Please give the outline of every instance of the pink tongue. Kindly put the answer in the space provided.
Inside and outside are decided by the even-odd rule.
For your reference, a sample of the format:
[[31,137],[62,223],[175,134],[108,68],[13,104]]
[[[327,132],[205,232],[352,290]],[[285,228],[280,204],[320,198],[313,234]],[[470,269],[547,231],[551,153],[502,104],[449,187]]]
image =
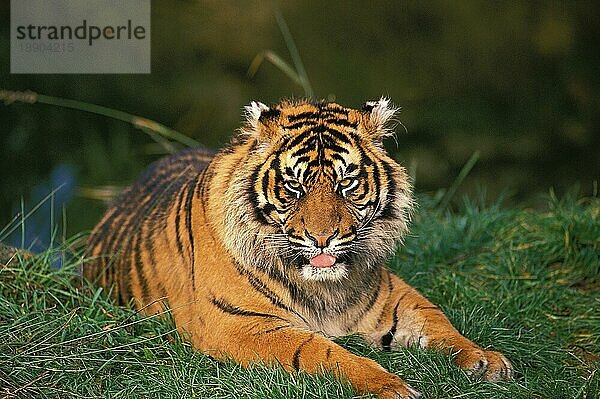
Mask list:
[[328,254],[323,253],[310,259],[310,264],[314,267],[320,268],[325,267],[330,267],[335,264],[337,258],[333,256]]

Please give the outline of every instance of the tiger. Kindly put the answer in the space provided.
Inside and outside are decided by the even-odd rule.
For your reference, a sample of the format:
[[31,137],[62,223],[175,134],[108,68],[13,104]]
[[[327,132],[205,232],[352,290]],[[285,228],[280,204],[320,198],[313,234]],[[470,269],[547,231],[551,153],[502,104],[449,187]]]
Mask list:
[[482,375],[489,380],[510,379],[514,368],[503,354],[477,346],[454,328],[442,311],[386,267],[386,262],[407,233],[414,205],[412,184],[405,169],[385,152],[384,139],[392,135],[398,109],[385,97],[353,110],[329,101],[283,100],[272,107],[256,101],[245,107],[245,120],[222,151],[215,153],[201,147],[186,149],[155,162],[116,200],[90,234],[87,247],[90,260],[83,271],[86,278],[106,288],[120,304],[134,302],[137,308],[150,315],[162,312],[166,301],[177,327],[193,347],[218,360],[232,360],[244,366],[260,362],[294,372],[329,375],[348,381],[358,394],[374,394],[379,398],[418,398],[422,394],[399,377],[367,357],[358,356],[333,341],[336,337],[357,334],[375,348],[388,352],[410,344],[422,348],[437,348],[454,355],[455,363],[469,373]]

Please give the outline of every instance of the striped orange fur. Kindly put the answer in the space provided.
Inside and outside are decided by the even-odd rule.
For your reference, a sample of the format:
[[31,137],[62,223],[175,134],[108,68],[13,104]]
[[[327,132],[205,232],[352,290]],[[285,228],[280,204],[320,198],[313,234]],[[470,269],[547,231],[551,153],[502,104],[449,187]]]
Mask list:
[[215,154],[202,149],[188,149],[154,163],[111,207],[90,236],[88,246],[92,261],[84,268],[85,276],[112,291],[114,296],[124,304],[134,298],[136,306],[151,314],[161,311],[161,299],[166,297],[179,330],[186,334],[196,348],[218,359],[231,358],[244,365],[260,360],[283,366],[292,371],[301,369],[314,373],[331,372],[349,380],[359,393],[372,392],[383,398],[418,398],[418,392],[372,360],[352,354],[330,338],[357,332],[378,349],[393,350],[400,345],[418,344],[422,347],[442,347],[456,354],[456,365],[494,380],[512,376],[511,363],[500,353],[483,349],[458,333],[440,310],[385,267],[385,261],[406,232],[412,206],[411,185],[404,169],[386,154],[381,141],[392,132],[387,128],[396,110],[384,98],[355,111],[333,103],[283,102],[271,108],[256,102],[246,108],[247,120],[228,147]]

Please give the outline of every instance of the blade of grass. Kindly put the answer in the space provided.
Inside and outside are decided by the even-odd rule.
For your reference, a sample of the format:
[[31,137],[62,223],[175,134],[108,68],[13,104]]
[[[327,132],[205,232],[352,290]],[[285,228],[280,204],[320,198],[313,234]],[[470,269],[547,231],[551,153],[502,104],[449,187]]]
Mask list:
[[20,204],[21,212],[20,211],[21,216],[21,220],[20,224],[21,228],[21,248],[25,248],[25,213],[24,204],[24,200],[21,196]]
[[302,83],[306,96],[310,98],[314,97],[314,93],[305,70],[304,65],[302,61],[296,45],[293,39],[293,37],[282,14],[279,10],[275,9],[274,13],[279,27],[282,34],[298,75]]
[[152,131],[165,138],[170,139],[190,147],[193,147],[201,145],[197,141],[181,133],[167,127],[157,122],[121,111],[102,106],[75,100],[67,99],[39,94],[31,91],[18,91],[0,90],[0,99],[7,105],[17,102],[29,103],[30,104],[39,103],[88,112],[118,120],[128,123],[145,132]]
[[18,215],[21,219],[20,223],[15,225],[11,228],[11,224],[17,219],[15,218],[0,231],[0,241],[4,240],[7,237],[13,232],[20,226],[22,226],[22,247],[24,243],[24,225],[25,221],[47,201],[59,190],[65,185],[63,184],[58,187],[54,189],[47,195],[26,214],[25,213],[24,208],[23,201],[21,201],[21,211],[20,215]]
[[445,210],[454,196],[458,188],[470,172],[478,160],[480,156],[480,151],[475,151],[468,160],[462,168],[458,175],[451,186],[446,192],[442,198],[439,205],[439,210]]
[[105,185],[107,186],[87,187],[78,187],[78,195],[83,198],[87,198],[101,201],[105,204],[108,205],[118,197],[125,188],[121,186],[117,186]]
[[154,131],[153,130],[146,127],[140,127],[140,129],[150,136],[151,140],[152,139],[162,147],[166,152],[171,154],[176,153],[177,149],[173,144],[173,143],[169,141],[164,139],[158,134]]
[[257,55],[253,60],[250,65],[247,73],[249,77],[253,77],[256,73],[262,63],[266,60],[272,63],[276,67],[281,70],[284,74],[298,85],[302,86],[302,81],[300,77],[294,69],[285,61],[275,53],[270,50],[265,50]]
[[314,93],[302,61],[299,52],[283,16],[277,9],[274,12],[276,20],[285,42],[293,63],[293,67],[274,52],[271,50],[266,50],[261,52],[252,60],[247,73],[249,77],[253,77],[256,73],[264,61],[268,61],[282,72],[295,83],[301,86],[308,98],[314,98]]

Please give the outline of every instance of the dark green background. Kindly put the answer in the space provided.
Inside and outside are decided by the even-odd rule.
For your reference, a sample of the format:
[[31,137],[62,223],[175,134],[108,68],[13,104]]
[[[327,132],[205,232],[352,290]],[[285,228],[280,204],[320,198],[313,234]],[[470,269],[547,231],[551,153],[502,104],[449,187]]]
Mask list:
[[[303,90],[271,64],[264,63],[252,79],[247,76],[248,67],[257,53],[270,48],[286,60],[290,59],[273,13],[274,4],[281,10],[296,42],[317,97],[333,99],[349,107],[386,95],[403,108],[399,118],[408,130],[398,129],[398,144],[386,143],[395,157],[416,173],[417,191],[430,192],[449,187],[468,158],[477,150],[482,156],[456,195],[475,194],[483,186],[492,200],[505,190],[511,193],[513,203],[536,204],[536,197],[553,187],[559,194],[578,184],[583,194],[591,194],[600,175],[600,52],[599,3],[594,1],[509,1],[501,2],[303,1],[269,2],[247,1],[162,1],[152,3],[152,73],[148,75],[9,75],[9,0],[0,4],[0,88],[32,91],[103,105],[153,119],[178,130],[213,148],[223,145],[239,124],[243,106],[256,99],[270,104],[286,97],[302,97]],[[103,202],[78,196],[77,188],[128,184],[158,154],[149,136],[123,123],[95,115],[44,105],[15,104],[0,108],[0,226],[4,226],[19,207],[21,197],[29,208],[52,183],[47,181],[58,166],[67,167],[74,179],[73,194],[66,207],[68,232],[91,228],[102,212]]]

